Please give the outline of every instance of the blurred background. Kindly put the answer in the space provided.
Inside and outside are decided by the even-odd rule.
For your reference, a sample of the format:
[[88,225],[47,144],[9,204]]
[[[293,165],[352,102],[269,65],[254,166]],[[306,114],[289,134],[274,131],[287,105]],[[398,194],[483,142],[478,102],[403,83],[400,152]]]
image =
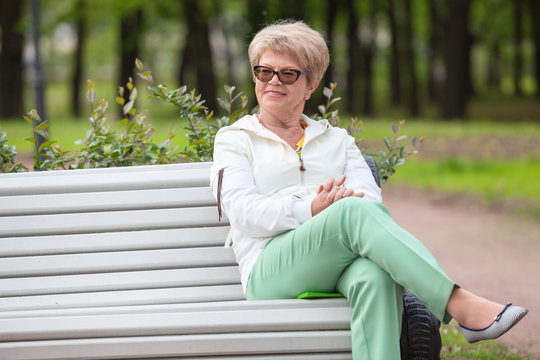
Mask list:
[[[497,201],[502,194],[510,199],[518,198],[534,203],[534,214],[540,214],[540,184],[540,165],[540,1],[534,0],[173,0],[0,0],[0,131],[6,131],[11,144],[15,144],[21,157],[33,154],[33,144],[23,140],[33,133],[21,116],[35,107],[48,122],[51,137],[69,148],[87,132],[90,107],[85,99],[88,79],[93,79],[98,98],[106,98],[114,108],[118,87],[132,77],[139,88],[138,108],[146,112],[158,136],[165,137],[172,130],[182,135],[183,123],[177,119],[176,109],[146,99],[145,84],[135,76],[135,58],[141,59],[156,81],[172,88],[182,85],[201,93],[209,109],[222,113],[215,98],[225,98],[224,85],[234,85],[250,99],[249,107],[256,106],[246,49],[254,33],[264,25],[286,18],[304,20],[327,37],[332,61],[323,84],[337,83],[336,96],[342,98],[336,105],[342,117],[356,116],[363,120],[366,145],[376,147],[393,122],[406,118],[404,133],[427,137],[419,155],[395,174],[395,181],[452,191],[470,191],[471,183],[479,184],[476,192],[489,201]],[[305,110],[312,115],[324,99],[321,86]],[[179,135],[175,141],[185,144],[185,138]],[[444,172],[454,176],[445,183]],[[111,110],[110,118],[114,122],[116,114]]]

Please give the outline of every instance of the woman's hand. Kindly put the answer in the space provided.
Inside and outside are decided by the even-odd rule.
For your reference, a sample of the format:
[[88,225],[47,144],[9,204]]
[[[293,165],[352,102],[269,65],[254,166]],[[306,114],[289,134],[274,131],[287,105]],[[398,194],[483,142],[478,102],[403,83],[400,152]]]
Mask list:
[[349,189],[342,187],[347,175],[343,175],[337,179],[332,178],[328,178],[324,185],[320,185],[317,191],[317,195],[313,200],[311,204],[312,216],[316,215],[334,203],[346,197],[354,196],[358,197],[362,197],[365,195],[362,193],[356,193],[351,189]]

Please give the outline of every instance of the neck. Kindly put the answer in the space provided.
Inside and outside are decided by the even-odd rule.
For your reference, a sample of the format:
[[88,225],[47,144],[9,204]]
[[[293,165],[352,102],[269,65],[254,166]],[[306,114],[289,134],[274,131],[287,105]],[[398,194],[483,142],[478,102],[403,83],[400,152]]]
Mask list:
[[292,148],[296,148],[296,144],[300,139],[303,135],[304,129],[301,123],[301,116],[294,118],[283,119],[283,120],[276,117],[266,116],[263,114],[256,115],[263,126],[277,135],[290,145]]

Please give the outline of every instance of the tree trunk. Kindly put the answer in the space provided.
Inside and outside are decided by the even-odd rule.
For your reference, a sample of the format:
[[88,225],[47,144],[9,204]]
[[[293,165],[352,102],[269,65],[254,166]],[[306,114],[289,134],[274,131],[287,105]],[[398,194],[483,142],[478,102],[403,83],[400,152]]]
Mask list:
[[23,7],[24,2],[19,0],[0,0],[0,23],[1,31],[0,74],[0,118],[19,118],[23,113],[23,47],[24,39],[23,34],[17,27],[21,20]]
[[490,46],[489,53],[490,53],[488,65],[487,84],[488,88],[496,91],[500,91],[501,79],[501,48],[499,42],[495,42]]
[[441,114],[444,119],[461,118],[465,117],[469,90],[470,39],[469,28],[470,0],[448,0],[450,11],[447,25],[446,23],[445,42],[446,47],[444,52],[446,71],[446,76],[441,106]]
[[[337,0],[328,0],[327,4],[326,23],[326,32],[328,47],[329,51],[332,57],[334,47],[334,31],[338,8],[340,2]],[[332,60],[331,60],[325,75],[324,84],[327,88],[332,82],[335,82],[334,77],[334,65]]]
[[516,95],[521,96],[523,95],[521,84],[523,64],[523,24],[522,26],[523,18],[523,0],[514,0],[514,44],[515,48],[514,53],[514,62],[513,66],[514,80],[514,90]]
[[532,28],[534,48],[534,63],[536,86],[536,96],[540,98],[540,3],[536,0],[529,0],[530,13]]
[[376,24],[377,4],[377,0],[370,0],[370,7],[369,24],[370,32],[368,40],[362,45],[363,63],[363,104],[362,113],[366,115],[373,115],[374,110],[373,101],[373,60],[376,48],[375,40],[377,28]]
[[413,21],[412,16],[412,7],[411,0],[405,0],[405,40],[404,55],[406,67],[407,83],[407,103],[409,110],[409,114],[414,117],[419,116],[419,109],[418,88],[415,61],[415,55],[413,39],[414,38],[412,26]]
[[76,34],[77,40],[73,62],[73,69],[71,83],[72,90],[71,93],[71,106],[72,114],[76,117],[81,117],[81,110],[80,106],[81,102],[81,86],[83,74],[83,52],[86,35],[85,12],[85,0],[78,0],[76,4],[77,14],[77,19],[75,25]]
[[430,16],[429,15],[430,28],[428,61],[428,98],[430,102],[437,102],[440,97],[440,90],[442,79],[440,65],[439,61],[441,57],[441,51],[440,51],[442,40],[441,16],[440,15],[436,0],[429,0],[429,6]]
[[[180,75],[181,84],[186,84],[186,76],[187,72],[193,72],[196,76],[197,91],[201,94],[206,101],[205,105],[211,110],[217,111],[217,103],[216,84],[209,34],[209,25],[208,16],[202,13],[199,4],[196,0],[184,0],[184,15],[187,26],[186,43],[183,53]],[[194,17],[193,14],[199,14]]]
[[[123,15],[121,19],[120,29],[121,53],[120,76],[120,85],[125,86],[130,77],[135,82],[135,61],[139,55],[139,43],[142,32],[143,12],[141,6],[131,12]],[[124,93],[125,101],[128,102],[129,92],[125,91]]]
[[400,64],[399,49],[399,40],[397,23],[396,18],[396,9],[394,0],[388,0],[387,13],[390,27],[391,37],[391,45],[390,68],[390,81],[391,103],[393,106],[397,106],[401,104],[401,79],[399,62]]
[[360,42],[358,34],[358,18],[356,8],[353,0],[347,0],[346,4],[348,15],[347,41],[348,45],[348,66],[347,78],[346,111],[350,114],[358,114],[361,110],[361,97],[362,81],[361,77],[362,67],[362,58]]

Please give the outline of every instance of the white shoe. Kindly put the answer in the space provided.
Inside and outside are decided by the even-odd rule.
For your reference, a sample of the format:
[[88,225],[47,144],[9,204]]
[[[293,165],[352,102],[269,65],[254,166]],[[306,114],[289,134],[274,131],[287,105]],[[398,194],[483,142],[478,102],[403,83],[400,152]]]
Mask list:
[[509,302],[502,311],[498,314],[490,325],[482,329],[472,329],[459,324],[464,337],[470,343],[474,343],[482,340],[493,339],[497,338],[502,335],[510,329],[524,317],[529,312],[525,309],[518,306],[514,306]]

